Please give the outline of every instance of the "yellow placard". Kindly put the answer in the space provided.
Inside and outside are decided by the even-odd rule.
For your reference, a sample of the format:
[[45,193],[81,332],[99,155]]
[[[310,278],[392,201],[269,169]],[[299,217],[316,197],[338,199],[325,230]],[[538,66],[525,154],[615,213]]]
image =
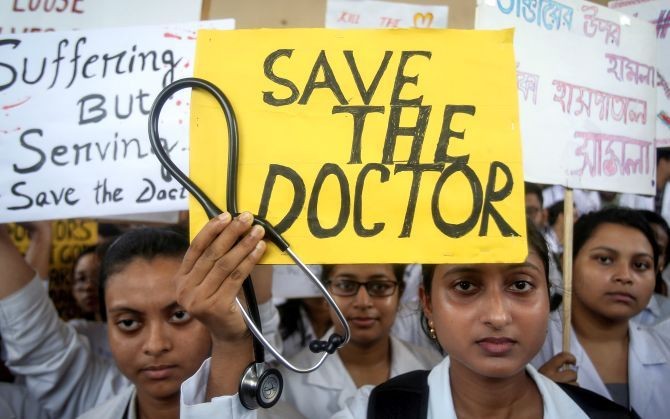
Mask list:
[[[196,51],[195,76],[211,81],[225,93],[234,108],[239,129],[238,209],[261,215],[275,226],[305,263],[418,263],[521,261],[527,255],[521,150],[512,30],[492,31],[434,30],[391,30],[265,29],[261,30],[199,31]],[[227,127],[223,113],[211,95],[196,90],[191,98],[190,176],[221,209],[226,209]],[[195,235],[207,220],[196,200],[191,200],[191,230]],[[273,245],[263,263],[291,263]]]
[[[67,220],[55,220],[51,222],[52,239],[50,261],[49,265],[50,270],[64,269],[69,272],[76,258],[83,249],[90,246],[95,246],[98,242],[98,224],[95,220],[77,219],[69,219]],[[30,245],[30,240],[28,231],[21,224],[10,223],[8,231],[12,240],[21,253],[25,253]]]

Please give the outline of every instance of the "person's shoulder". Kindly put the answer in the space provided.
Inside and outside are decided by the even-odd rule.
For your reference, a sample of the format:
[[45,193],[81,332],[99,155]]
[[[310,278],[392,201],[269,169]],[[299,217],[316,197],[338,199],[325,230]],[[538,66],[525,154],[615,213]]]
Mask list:
[[123,417],[136,393],[135,386],[128,386],[128,387],[109,399],[78,416],[78,419],[115,419]]
[[558,387],[563,391],[591,418],[597,418],[620,419],[629,418],[634,419],[640,417],[634,410],[630,410],[590,390],[569,384],[557,383]]

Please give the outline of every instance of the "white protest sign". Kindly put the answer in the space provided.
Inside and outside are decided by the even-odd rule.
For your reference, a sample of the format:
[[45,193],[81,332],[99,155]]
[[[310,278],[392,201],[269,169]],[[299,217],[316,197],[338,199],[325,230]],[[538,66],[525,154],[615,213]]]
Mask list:
[[112,1],[94,0],[0,0],[0,35],[61,30],[101,28],[115,26],[131,26],[194,22],[200,20],[202,0],[116,0]]
[[448,6],[439,6],[421,5],[369,0],[358,1],[344,0],[328,0],[326,14],[326,28],[333,28],[447,28]]
[[670,20],[670,0],[653,0],[649,1],[631,0],[622,0],[609,3],[609,7],[622,12],[652,23],[656,29],[656,48],[657,52],[656,73],[657,98],[656,111],[656,147],[670,147]]
[[517,63],[517,79],[524,160],[524,175],[527,181],[598,190],[650,194],[655,192],[654,116],[655,107],[654,70],[655,66],[654,29],[650,24],[589,2],[574,0],[548,1],[529,3],[518,0],[487,0],[478,4],[476,12],[476,29],[515,27],[515,51]]
[[[148,114],[157,93],[171,81],[192,75],[196,32],[197,28],[233,29],[233,20],[223,20],[165,26],[26,34],[0,38],[0,198],[0,222],[81,217],[180,210],[187,208],[187,192],[166,174],[151,150],[148,138]],[[161,116],[160,132],[162,141],[176,164],[186,171],[188,167],[189,111],[190,92],[182,91],[167,103]]]

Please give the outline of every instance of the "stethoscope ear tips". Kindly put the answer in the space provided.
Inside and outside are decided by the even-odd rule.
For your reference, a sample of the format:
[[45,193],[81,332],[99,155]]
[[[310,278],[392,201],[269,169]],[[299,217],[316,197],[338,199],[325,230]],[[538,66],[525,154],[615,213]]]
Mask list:
[[320,353],[325,352],[332,355],[336,350],[342,346],[344,342],[344,338],[340,335],[334,332],[329,338],[327,342],[320,340],[314,340],[309,343],[309,347],[310,351],[316,354]]
[[261,363],[252,363],[246,368],[240,383],[239,392],[239,397],[242,404],[246,409],[253,410],[259,408],[269,408],[275,405],[278,401],[281,395],[283,388],[283,379],[279,371],[274,368],[266,368],[265,364]]

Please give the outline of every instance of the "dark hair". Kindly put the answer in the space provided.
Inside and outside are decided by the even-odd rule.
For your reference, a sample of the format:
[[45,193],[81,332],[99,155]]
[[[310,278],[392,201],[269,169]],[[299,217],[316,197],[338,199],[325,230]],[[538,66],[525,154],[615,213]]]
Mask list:
[[[406,269],[407,264],[390,264],[392,268],[393,272],[398,283],[399,297],[401,296],[405,288],[405,282],[404,277]],[[332,271],[337,264],[322,264],[321,282],[326,285]]]
[[656,148],[656,163],[658,164],[663,159],[667,160],[670,159],[670,148],[663,147],[665,148]]
[[88,254],[96,254],[98,257],[96,249],[98,247],[94,245],[92,246],[87,246],[82,249],[79,253],[75,259],[73,264],[72,267],[73,273],[76,267],[76,266],[82,257]]
[[305,305],[302,298],[292,298],[277,306],[280,320],[279,330],[282,340],[285,340],[294,333],[298,333],[300,337],[300,346],[303,347],[307,345],[307,325],[304,324],[301,310]]
[[[670,228],[667,222],[661,215],[649,210],[638,210],[650,225],[656,224],[662,228],[665,232],[667,237],[670,239]],[[666,245],[665,254],[664,266],[661,266],[658,272],[656,272],[656,277],[655,292],[660,294],[665,295],[665,283],[662,274],[663,271],[670,261],[670,246]],[[659,246],[659,259],[661,250],[660,245]],[[656,234],[654,234],[655,238]]]
[[158,256],[182,258],[189,246],[188,239],[183,235],[171,230],[163,228],[141,228],[126,232],[109,245],[101,264],[98,290],[101,314],[101,318],[106,322],[105,290],[109,276],[121,271],[135,259],[151,260]]
[[591,238],[597,228],[604,224],[614,224],[629,227],[640,231],[647,239],[651,246],[653,251],[654,267],[658,265],[659,249],[652,228],[639,211],[627,208],[613,207],[594,212],[589,213],[580,217],[575,224],[573,238],[573,261],[587,240]]
[[[637,210],[645,219],[649,224],[655,224],[660,226],[665,232],[670,240],[670,227],[664,218],[660,215],[652,211],[648,210]],[[665,253],[665,266],[661,267],[663,270],[670,262],[670,246],[666,246]],[[660,253],[660,247],[659,250]]]
[[550,226],[553,226],[558,218],[558,216],[564,212],[564,201],[560,200],[551,205],[547,210],[547,221]]
[[[526,219],[527,238],[528,246],[537,253],[542,261],[548,286],[549,289],[551,285],[548,278],[549,266],[549,253],[546,240],[530,220]],[[423,264],[422,267],[423,287],[427,295],[430,294],[432,286],[432,282],[436,265],[437,264]]]
[[540,206],[543,207],[544,203],[542,189],[540,186],[534,183],[528,182],[524,182],[525,194],[526,195],[533,194],[537,196],[540,203]]

